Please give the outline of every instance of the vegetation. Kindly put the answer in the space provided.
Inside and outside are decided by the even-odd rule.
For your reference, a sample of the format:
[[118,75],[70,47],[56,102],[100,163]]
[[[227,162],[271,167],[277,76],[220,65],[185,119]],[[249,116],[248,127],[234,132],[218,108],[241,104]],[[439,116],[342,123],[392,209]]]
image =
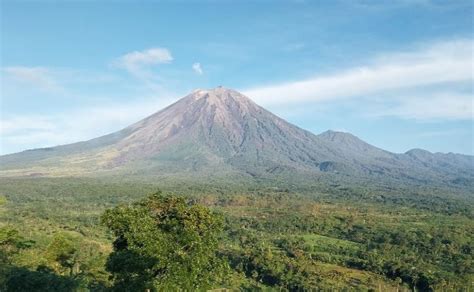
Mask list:
[[[415,193],[400,189],[386,191],[346,186],[315,186],[309,190],[305,189],[248,186],[244,189],[190,185],[170,186],[137,182],[107,182],[89,179],[22,179],[3,179],[0,183],[0,194],[3,204],[0,208],[0,291],[136,291],[201,290],[223,288],[250,290],[282,289],[292,291],[322,289],[381,291],[471,291],[473,282],[474,220],[472,197],[443,195],[429,189]],[[156,192],[158,186],[164,189],[166,196]]]
[[103,222],[114,234],[116,238],[113,243],[114,250],[110,255],[107,262],[106,268],[112,275],[115,290],[124,291],[144,291],[148,289],[167,291],[182,289],[189,291],[207,289],[220,284],[222,276],[226,274],[225,262],[217,256],[217,249],[218,237],[222,229],[222,218],[203,206],[197,205],[188,206],[183,198],[171,197],[163,197],[158,193],[130,206],[122,206],[106,211],[102,218]]

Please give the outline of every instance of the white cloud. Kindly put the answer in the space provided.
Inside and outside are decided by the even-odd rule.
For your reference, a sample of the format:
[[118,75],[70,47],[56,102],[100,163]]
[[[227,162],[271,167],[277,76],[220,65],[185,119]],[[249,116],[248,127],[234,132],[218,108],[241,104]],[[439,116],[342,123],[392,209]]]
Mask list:
[[396,105],[376,113],[376,115],[385,116],[396,116],[409,119],[429,120],[436,119],[446,119],[450,120],[459,119],[474,119],[473,104],[473,98],[472,94],[451,93],[447,92],[445,93],[435,93],[423,96],[416,96],[399,97]]
[[[456,40],[436,43],[418,48],[412,51],[384,54],[375,58],[366,66],[347,69],[335,74],[318,76],[304,80],[253,88],[243,92],[263,105],[285,110],[294,115],[309,108],[324,111],[331,106],[336,106],[343,103],[354,105],[354,109],[361,112],[366,111],[368,116],[394,116],[409,119],[473,119],[473,100],[472,87],[473,79],[472,40]],[[170,93],[168,97],[155,102],[145,101],[136,101],[124,104],[112,104],[46,115],[8,115],[5,111],[0,123],[0,153],[7,153],[29,148],[46,147],[89,139],[118,130],[135,122],[174,100],[176,94]],[[22,89],[21,82],[48,91],[61,89],[73,80],[77,83],[81,75],[83,79],[80,83],[81,88],[98,78],[89,74],[67,72],[67,70],[41,67],[17,67],[4,67],[2,71],[15,85],[11,92]],[[155,76],[151,70],[151,66],[171,62],[173,58],[168,50],[161,48],[156,48],[127,54],[119,58],[115,64],[127,70],[138,77],[155,84]],[[197,74],[203,73],[199,62],[191,66]],[[464,87],[460,90],[460,82]],[[87,96],[82,93],[77,96]]]
[[203,71],[200,63],[198,61],[196,64],[195,62],[192,66],[192,68],[195,72],[196,73],[199,75],[202,75],[203,73]]
[[[457,82],[473,82],[473,69],[472,49],[474,45],[474,40],[455,40],[446,42],[441,42],[422,47],[412,51],[387,54],[377,57],[367,66],[348,69],[339,73],[323,76],[317,76],[309,79],[248,89],[244,93],[263,105],[270,106],[281,106],[314,103],[333,100],[353,99],[355,98],[369,100],[371,96],[395,92],[399,90]],[[433,117],[467,118],[466,110],[459,109],[467,104],[467,99],[471,99],[471,110],[472,108],[472,95],[463,95],[458,93],[455,85],[453,92],[440,95],[430,101],[429,95],[410,101],[401,100],[399,105],[392,110],[391,114],[401,114],[414,117]],[[444,107],[437,109],[433,108],[428,112],[421,112],[422,108],[416,106],[423,104],[429,105],[430,102]],[[409,105],[413,106],[412,111],[407,110]]]
[[169,63],[174,60],[169,50],[165,48],[155,47],[157,48],[153,48],[141,51],[135,51],[124,55],[117,59],[113,64],[117,66],[125,69],[135,76],[141,77],[145,77],[151,75],[151,72],[149,71],[150,67],[154,65],[161,64]]
[[119,130],[136,122],[153,113],[174,101],[175,99],[171,97],[166,97],[150,101],[144,101],[125,104],[114,104],[104,105],[100,107],[84,108],[77,110],[48,115],[20,115],[4,117],[0,120],[0,154],[16,152],[20,150],[53,146],[87,140]]
[[43,67],[37,67],[15,66],[8,67],[4,68],[3,67],[3,71],[12,79],[25,85],[33,86],[45,91],[55,91],[61,89],[61,88],[55,78],[53,73],[50,69]]
[[422,137],[439,137],[457,135],[471,135],[471,133],[469,130],[463,129],[451,129],[449,130],[430,131],[422,132],[419,135]]
[[55,127],[54,123],[46,117],[40,116],[16,116],[14,117],[0,120],[0,135],[4,136],[21,132],[26,133],[24,132],[37,131],[50,130]]

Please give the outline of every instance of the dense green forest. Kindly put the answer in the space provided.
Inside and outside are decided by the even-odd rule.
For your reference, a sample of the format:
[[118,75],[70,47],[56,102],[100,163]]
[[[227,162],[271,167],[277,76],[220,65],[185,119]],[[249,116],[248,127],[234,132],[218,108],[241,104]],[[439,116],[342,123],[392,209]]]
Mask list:
[[473,198],[469,195],[458,195],[427,189],[413,190],[401,188],[373,189],[340,185],[317,185],[305,188],[246,185],[238,188],[234,186],[170,184],[130,181],[104,181],[96,179],[40,178],[0,179],[0,291],[172,291],[180,288],[188,291],[220,289],[299,291],[311,290],[402,291],[473,291],[474,216]]

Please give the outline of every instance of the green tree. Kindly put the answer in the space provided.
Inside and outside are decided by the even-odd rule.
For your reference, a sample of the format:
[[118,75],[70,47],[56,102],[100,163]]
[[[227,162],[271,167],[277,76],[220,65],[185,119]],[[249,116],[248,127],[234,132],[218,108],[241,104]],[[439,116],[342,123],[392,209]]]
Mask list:
[[46,250],[46,257],[53,262],[53,266],[57,269],[60,274],[68,274],[69,276],[73,276],[77,260],[77,248],[73,237],[69,236],[64,233],[59,233],[53,237],[53,239],[49,245]]
[[107,270],[112,273],[116,290],[131,290],[138,291],[147,289],[154,290],[174,290],[178,289],[191,290],[204,289],[219,285],[224,278],[227,270],[226,263],[216,255],[219,237],[223,227],[223,218],[203,206],[187,204],[184,199],[176,197],[164,197],[159,192],[147,198],[130,206],[120,206],[106,211],[102,217],[102,222],[115,234],[114,249],[107,262]]
[[16,229],[6,226],[0,228],[0,291],[6,290],[6,282],[10,275],[12,267],[13,258],[17,254],[23,249],[30,247],[33,243],[32,241],[28,241],[23,238]]
[[[9,274],[4,287],[5,291],[14,292],[34,291],[37,292],[55,292],[53,291],[63,292],[83,291],[79,286],[77,281],[67,276],[61,276],[56,274],[45,266],[40,266],[37,271],[33,271],[20,267],[13,267]],[[0,291],[4,291],[1,288],[0,286]]]
[[0,263],[5,264],[11,264],[11,258],[21,250],[21,249],[28,248],[33,245],[34,242],[29,240],[25,240],[19,233],[17,230],[11,227],[6,226],[4,227],[0,227]]
[[84,240],[83,237],[63,232],[56,234],[44,252],[44,256],[47,261],[47,266],[51,271],[63,276],[67,276],[81,283],[81,285],[90,287],[95,286],[105,286],[108,281],[108,275],[104,268],[106,257],[100,250],[101,248],[99,244],[95,242]]

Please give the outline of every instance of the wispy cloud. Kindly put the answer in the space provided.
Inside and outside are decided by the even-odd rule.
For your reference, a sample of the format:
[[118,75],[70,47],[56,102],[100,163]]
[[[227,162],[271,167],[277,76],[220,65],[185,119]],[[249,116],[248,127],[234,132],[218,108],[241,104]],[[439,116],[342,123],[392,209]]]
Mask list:
[[423,137],[439,137],[457,135],[471,135],[470,131],[468,131],[464,129],[452,129],[450,130],[446,130],[432,131],[428,131],[420,133],[419,135]]
[[193,64],[192,67],[192,68],[196,74],[201,75],[203,74],[203,71],[200,63],[198,62],[197,62]]
[[439,119],[446,119],[451,120],[462,119],[466,120],[470,119],[474,119],[473,104],[473,95],[451,92],[446,92],[442,93],[432,93],[419,96],[415,95],[411,96],[403,96],[397,98],[397,104],[391,107],[386,107],[374,113],[374,115],[385,116],[395,116],[410,119],[428,120]]
[[0,81],[3,98],[13,99],[23,96],[26,94],[36,98],[56,96],[71,98],[71,97],[84,98],[84,96],[80,96],[76,93],[82,89],[100,85],[107,86],[111,84],[120,82],[122,80],[118,75],[107,72],[69,68],[59,67],[50,67],[42,66],[38,67],[18,66],[9,66],[0,69]]
[[55,124],[50,120],[46,117],[42,116],[16,116],[8,119],[4,119],[0,120],[0,135],[5,136],[21,132],[26,133],[32,131],[39,131],[50,130],[54,128]]
[[139,102],[128,103],[124,104],[110,104],[97,107],[82,108],[78,110],[72,110],[55,114],[45,115],[18,115],[3,117],[0,121],[0,154],[4,154],[18,151],[18,149],[27,149],[53,146],[81,141],[98,137],[121,129],[153,113],[158,109],[162,108],[175,100],[173,97],[163,97],[158,99],[143,100]]
[[[316,76],[312,78],[253,88],[243,92],[259,103],[272,109],[279,108],[297,115],[304,110],[317,108],[322,111],[332,106],[342,103],[353,105],[355,110],[366,113],[367,117],[394,116],[406,119],[450,119],[473,119],[473,97],[472,48],[474,41],[463,39],[427,44],[408,51],[387,53],[375,57],[365,66],[346,69],[333,74]],[[15,115],[5,113],[0,122],[0,153],[14,152],[20,149],[43,147],[74,142],[92,138],[118,130],[138,120],[171,102],[179,95],[171,93],[165,96],[162,88],[159,95],[152,91],[154,96],[163,96],[158,99],[136,100],[133,94],[126,93],[130,102],[112,104],[108,103],[98,107],[87,107],[44,115]],[[41,67],[30,67],[17,66],[2,68],[2,73],[16,83],[7,92],[21,91],[21,84],[30,85],[23,88],[33,87],[50,92],[67,88],[70,94],[76,87],[85,88],[100,77],[101,82],[121,84],[115,75],[101,74],[86,74],[70,70]],[[162,47],[129,53],[119,58],[114,62],[115,66],[125,69],[138,79],[138,87],[142,87],[142,81],[155,85],[158,78],[153,70],[154,66],[171,62],[173,58],[170,52]],[[191,68],[198,74],[204,73],[200,63],[194,63]],[[87,98],[90,92],[67,95]]]
[[4,73],[17,82],[21,83],[24,86],[33,86],[41,90],[46,91],[57,91],[61,89],[61,87],[53,75],[54,75],[50,69],[43,67],[12,66],[3,68]]
[[169,49],[157,47],[141,51],[136,51],[128,53],[120,57],[113,62],[114,65],[125,69],[130,73],[138,77],[152,77],[151,67],[155,65],[169,63],[174,60]]
[[[324,76],[318,76],[308,79],[248,89],[244,92],[261,104],[273,106],[283,105],[316,103],[333,100],[353,99],[370,100],[371,96],[375,97],[381,94],[393,93],[399,90],[460,82],[473,82],[473,66],[472,51],[474,40],[455,40],[425,45],[411,51],[385,54],[375,58],[366,66],[348,69],[338,73]],[[472,112],[472,94],[460,94],[455,84],[451,90],[435,97],[428,94],[415,98],[405,95],[409,100],[397,98],[393,109],[385,112],[391,115],[402,115],[417,118],[471,118],[466,109],[461,109],[470,102]],[[432,110],[424,110],[425,106]],[[436,110],[436,106],[442,107]]]

